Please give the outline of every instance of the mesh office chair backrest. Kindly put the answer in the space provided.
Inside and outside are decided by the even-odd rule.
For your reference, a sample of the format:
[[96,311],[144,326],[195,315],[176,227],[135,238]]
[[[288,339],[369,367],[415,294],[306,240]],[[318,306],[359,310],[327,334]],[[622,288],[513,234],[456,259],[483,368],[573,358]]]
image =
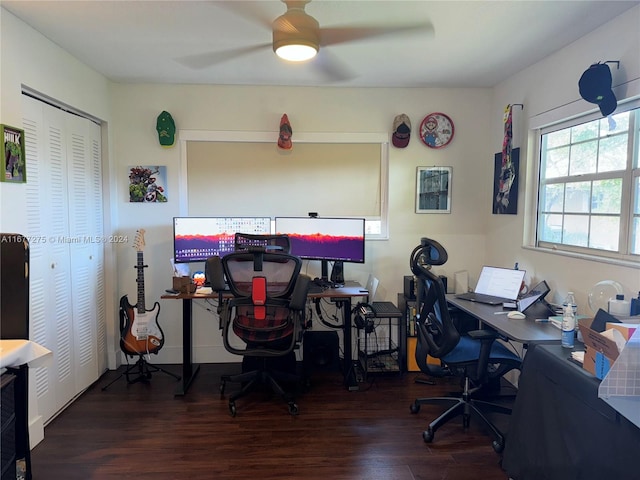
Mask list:
[[[234,333],[252,348],[266,345],[264,350],[256,349],[253,353],[257,355],[276,354],[282,350],[277,344],[280,339],[287,350],[293,347],[299,332],[308,290],[308,277],[300,275],[302,261],[297,257],[288,254],[268,252],[253,246],[251,251],[246,251],[231,253],[222,258],[222,264],[229,288],[234,298],[228,302],[228,308],[233,310],[232,328]],[[247,354],[246,351],[226,348],[233,353]],[[226,341],[227,335],[224,331],[225,347],[229,347]]]
[[447,261],[448,255],[443,246],[433,239],[421,238],[421,244],[414,249],[410,258],[410,264],[411,270],[416,277],[416,307],[419,317],[416,323],[417,332],[419,337],[420,355],[424,353],[436,358],[442,358],[454,349],[460,340],[460,336],[450,316],[445,295],[446,293],[441,278],[431,271],[432,265],[442,265]]

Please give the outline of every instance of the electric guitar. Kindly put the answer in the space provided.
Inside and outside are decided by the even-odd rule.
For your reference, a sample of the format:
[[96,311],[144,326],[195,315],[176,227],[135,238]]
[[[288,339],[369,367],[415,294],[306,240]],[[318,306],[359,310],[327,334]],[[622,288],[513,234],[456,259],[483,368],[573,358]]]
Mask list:
[[146,266],[143,261],[144,237],[145,230],[140,228],[137,232],[134,242],[134,247],[137,252],[137,280],[137,302],[134,306],[129,303],[127,295],[122,296],[120,300],[120,330],[121,334],[120,345],[123,352],[129,355],[140,355],[150,353],[157,353],[164,344],[163,332],[157,320],[161,305],[156,301],[151,310],[146,310],[145,303],[144,278],[144,270]]

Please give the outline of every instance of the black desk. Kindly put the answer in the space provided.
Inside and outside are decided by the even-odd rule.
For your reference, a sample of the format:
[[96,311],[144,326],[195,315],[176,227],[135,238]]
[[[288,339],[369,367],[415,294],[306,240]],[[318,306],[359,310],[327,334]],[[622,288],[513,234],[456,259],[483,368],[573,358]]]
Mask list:
[[[335,298],[341,300],[344,320],[343,336],[344,350],[343,372],[345,385],[349,390],[358,390],[358,384],[355,375],[352,348],[352,319],[351,314],[353,297],[363,297],[368,294],[358,282],[347,282],[344,287],[324,290],[320,292],[310,292],[307,298]],[[192,356],[193,329],[192,324],[192,301],[200,299],[218,299],[218,294],[214,292],[210,294],[179,294],[161,295],[162,299],[182,300],[183,348],[182,380],[174,394],[178,396],[185,395],[200,368],[200,364],[194,364]]]
[[524,319],[511,319],[501,312],[506,311],[500,306],[494,306],[456,298],[454,295],[450,294],[446,296],[448,304],[474,317],[483,324],[495,330],[509,339],[516,341],[525,345],[531,344],[548,343],[559,343],[561,339],[561,330],[549,323],[543,323],[535,322],[535,318],[528,317]]
[[530,349],[525,357],[519,383],[519,388],[510,422],[502,464],[509,476],[515,480],[571,480],[634,479],[640,477],[640,429],[619,414],[598,396],[599,380],[568,359],[569,350],[557,345],[537,345]]

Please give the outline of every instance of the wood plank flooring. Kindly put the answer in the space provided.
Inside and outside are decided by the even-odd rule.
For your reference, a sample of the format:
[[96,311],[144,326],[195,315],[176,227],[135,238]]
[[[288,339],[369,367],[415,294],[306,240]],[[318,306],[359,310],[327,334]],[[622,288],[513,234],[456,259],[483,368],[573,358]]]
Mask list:
[[[433,443],[427,444],[422,441],[422,431],[443,409],[438,406],[423,406],[418,414],[411,414],[409,406],[416,397],[445,395],[460,388],[456,379],[439,379],[435,386],[414,383],[417,374],[369,377],[369,382],[360,384],[360,391],[347,392],[339,372],[315,372],[309,389],[298,397],[299,415],[289,416],[287,405],[278,397],[259,391],[237,401],[237,417],[230,417],[227,398],[220,398],[219,375],[237,369],[237,365],[205,364],[185,397],[174,397],[175,379],[161,373],[154,373],[149,383],[128,384],[123,378],[102,392],[102,387],[115,378],[119,372],[110,371],[45,428],[45,439],[32,450],[32,477],[37,480],[140,479],[221,479],[228,480],[263,479],[348,480],[356,479],[379,480],[507,480],[500,466],[500,456],[493,451],[490,439],[473,420],[470,429],[463,431],[461,419],[456,419],[437,431]],[[179,374],[180,366],[170,365],[162,367]],[[507,429],[509,417],[502,416],[500,427]],[[229,383],[227,393],[238,387]]]

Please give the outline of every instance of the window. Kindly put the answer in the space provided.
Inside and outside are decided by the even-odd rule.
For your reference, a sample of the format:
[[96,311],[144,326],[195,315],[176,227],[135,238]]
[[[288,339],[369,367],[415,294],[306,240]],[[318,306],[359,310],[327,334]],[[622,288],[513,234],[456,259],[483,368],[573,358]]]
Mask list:
[[541,129],[540,144],[539,196],[536,241],[537,246],[624,260],[640,261],[640,169],[638,147],[640,140],[640,107],[613,115],[611,118],[600,118],[593,120],[578,119],[569,124]]

